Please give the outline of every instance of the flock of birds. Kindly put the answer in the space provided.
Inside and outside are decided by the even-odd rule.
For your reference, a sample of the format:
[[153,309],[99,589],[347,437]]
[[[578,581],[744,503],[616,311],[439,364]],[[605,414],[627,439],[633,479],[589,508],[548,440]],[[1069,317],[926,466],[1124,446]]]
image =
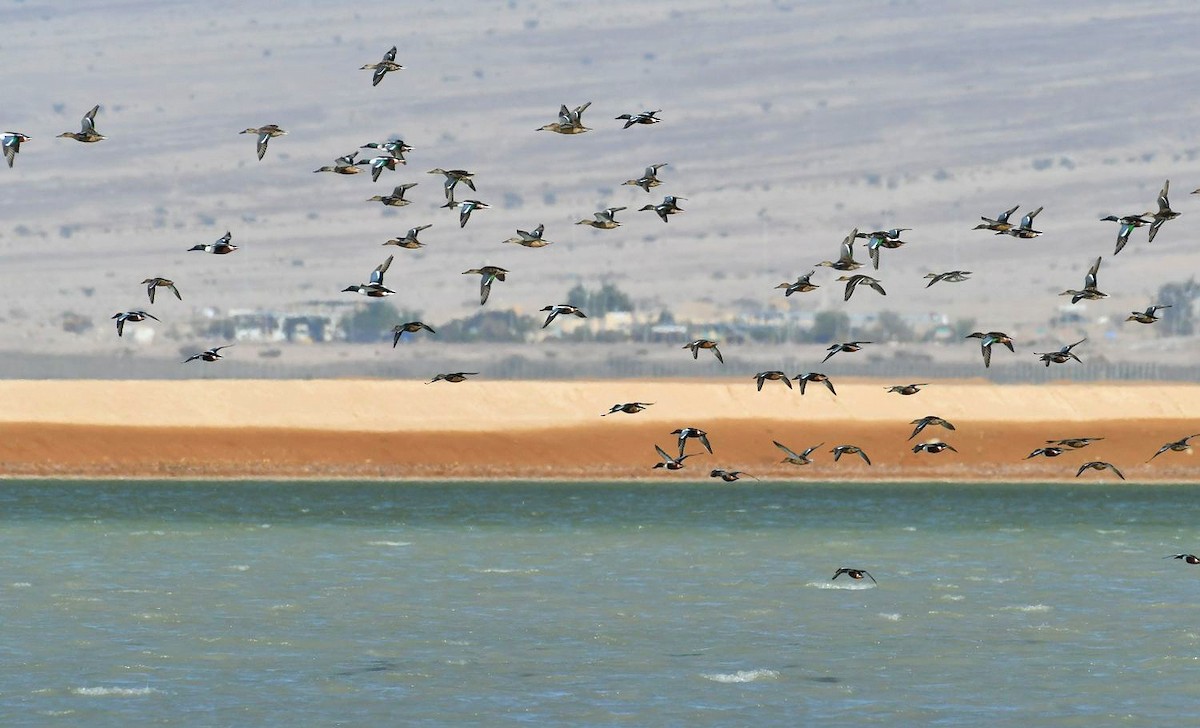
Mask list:
[[[880,270],[883,251],[903,248],[905,227],[865,232],[854,228],[841,242],[836,259],[817,262],[810,272],[777,286],[788,297],[820,288],[812,279],[818,267],[826,267],[843,274],[835,282],[844,284],[844,301],[865,288],[886,296],[881,279],[855,271],[865,266],[855,258],[855,244],[862,239],[874,271]],[[408,164],[405,155],[413,150],[403,139],[369,142],[313,172],[353,175],[369,169],[373,181]],[[1170,207],[1168,180],[1158,194],[1156,210],[1101,219],[1119,224],[1114,257],[1125,248],[1136,228],[1146,227],[1151,242],[1165,223],[1181,215]],[[490,208],[488,204],[475,198],[456,199],[460,184],[477,193],[472,171],[438,168],[428,172],[441,177],[446,209],[457,210],[460,229],[467,225],[473,213]],[[1027,240],[1043,235],[1033,224],[1043,207],[1027,212],[1016,225],[1009,221],[1020,207],[1015,205],[992,218],[984,216],[975,229]],[[677,452],[673,454],[654,444],[661,461],[652,467],[679,471],[694,453],[686,453],[687,440],[696,439],[710,455],[713,450],[706,431],[690,426],[675,429]],[[754,374],[759,392],[767,381],[779,381],[791,389],[795,380],[802,396],[808,383],[822,384],[836,397],[835,385],[825,372],[805,372],[791,377],[777,369]],[[535,130],[573,136],[591,131],[582,120],[590,102],[572,108],[562,105],[556,119]],[[390,255],[369,273],[367,280],[341,289],[370,298],[383,298],[396,293],[385,285],[385,276],[395,257]],[[504,282],[509,271],[496,265],[483,265],[462,272],[479,277],[479,305],[486,305],[495,282]],[[1062,291],[1073,302],[1106,298],[1099,286],[1100,256],[1085,273],[1082,288]],[[976,331],[966,337],[978,339],[984,367],[990,367],[993,346],[998,344],[1015,353],[1014,339],[1003,331]],[[1070,438],[1047,442],[1026,456],[1054,458],[1104,438]],[[80,131],[58,135],[82,143],[97,143],[107,138],[96,130],[96,118],[101,106],[96,105],[82,116]],[[258,160],[265,158],[271,141],[289,133],[275,123],[240,131],[253,136]],[[372,86],[378,86],[388,74],[405,68],[396,62],[397,47],[391,47],[377,63],[364,64],[360,69],[372,71]],[[603,231],[621,226],[616,215],[628,208],[614,205],[575,223]],[[639,210],[653,212],[664,223],[684,211],[679,204],[687,198],[667,194],[660,203],[643,205]],[[623,184],[649,192],[663,184],[658,174],[668,163],[655,163]],[[530,231],[520,230],[504,242],[537,249],[551,245],[542,224]],[[1074,351],[1086,338],[1050,352],[1033,352],[1047,366],[1081,360]],[[661,123],[659,109],[614,116],[624,129]],[[560,316],[587,317],[578,305],[568,302],[543,306],[545,329]],[[367,198],[392,208],[411,204],[406,195],[417,183],[409,182],[395,186],[390,194]],[[10,169],[30,135],[9,131],[2,136],[4,154]],[[142,308],[114,313],[117,335],[122,337],[127,324],[159,319]],[[193,246],[188,250],[224,256],[239,249],[228,232],[215,242]],[[806,466],[822,443],[797,452],[779,441],[772,442],[784,455],[782,462]],[[160,287],[183,300],[174,280],[156,275],[142,281],[152,305]],[[414,226],[403,236],[387,240],[383,245],[415,250],[423,246],[418,237],[430,224]],[[700,337],[682,346],[697,360],[704,349],[724,364],[718,341]],[[952,270],[928,273],[926,286],[967,281],[972,271]],[[829,345],[823,364],[838,354],[855,354],[874,342],[857,340]],[[405,333],[437,332],[423,321],[408,321],[392,327],[394,348]],[[929,426],[955,431],[953,423],[932,415],[910,422],[915,426],[910,441]],[[913,444],[912,453],[936,454],[957,449],[939,438]],[[1126,320],[1149,325],[1159,320],[1158,312],[1170,306],[1152,304],[1142,311],[1133,311]],[[836,463],[843,455],[856,456],[871,466],[867,451],[854,444],[838,444],[830,450]],[[1095,459],[1079,466],[1076,477],[1089,470],[1108,470],[1124,480],[1123,472],[1110,462]],[[1169,451],[1188,451],[1194,434],[1163,445],[1148,462]],[[230,343],[189,356],[185,361],[216,362]],[[614,404],[608,413],[637,414],[653,403],[631,402]],[[713,468],[709,475],[729,483],[750,475],[742,471]],[[428,382],[462,382],[479,372],[439,373]],[[887,390],[907,397],[917,394],[927,383],[895,385]],[[855,580],[871,575],[857,569],[838,569]],[[372,157],[358,158],[362,149],[371,150]],[[1195,564],[1194,555],[1177,555]]]

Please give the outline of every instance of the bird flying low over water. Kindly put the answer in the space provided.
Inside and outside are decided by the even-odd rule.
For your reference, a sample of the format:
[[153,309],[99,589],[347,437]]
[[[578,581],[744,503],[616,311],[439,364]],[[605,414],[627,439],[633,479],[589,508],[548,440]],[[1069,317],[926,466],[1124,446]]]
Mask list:
[[940,426],[952,431],[956,429],[954,425],[948,421],[938,416],[927,416],[909,423],[916,426],[914,430],[907,440],[910,440],[917,436],[926,426]]
[[924,452],[932,454],[936,454],[948,450],[954,452],[958,452],[953,446],[941,441],[932,441],[934,442],[920,443],[912,447],[912,453]]
[[420,232],[431,227],[431,223],[414,227],[409,229],[403,237],[390,239],[382,245],[395,245],[402,248],[411,249],[415,249],[423,247],[423,243],[419,243],[418,236]]
[[834,461],[837,462],[843,454],[858,454],[867,465],[872,465],[867,453],[861,448],[855,445],[847,444],[837,446],[830,451],[834,456]]
[[1156,311],[1173,307],[1170,305],[1151,305],[1143,311],[1133,311],[1126,321],[1133,321],[1144,324],[1152,324],[1160,319],[1156,315]]
[[698,428],[690,427],[684,427],[670,432],[678,436],[678,444],[680,457],[683,456],[687,438],[697,439],[711,455],[713,451],[706,432]]
[[773,444],[784,453],[785,457],[780,462],[798,465],[807,465],[812,463],[811,454],[818,448],[823,446],[823,442],[808,448],[799,454],[789,448],[778,441],[773,440]]
[[785,289],[785,298],[797,292],[802,293],[813,291],[820,286],[811,283],[811,276],[815,274],[815,271],[810,271],[809,273],[798,277],[794,283],[785,282],[780,284],[775,287],[777,289]]
[[924,277],[932,280],[926,285],[927,289],[936,283],[944,281],[948,283],[953,283],[965,281],[972,272],[968,271],[955,270],[941,273],[927,273]]
[[576,306],[569,304],[558,304],[545,306],[539,311],[550,312],[541,328],[546,328],[559,314],[570,315],[586,319],[586,315]]
[[393,295],[395,292],[387,288],[383,284],[383,277],[395,257],[390,255],[385,261],[375,268],[371,274],[368,283],[349,286],[343,289],[343,292],[355,292],[368,297],[378,298]]
[[844,574],[852,579],[861,580],[865,577],[877,584],[877,582],[873,576],[868,572],[862,569],[841,567],[837,569],[831,580],[835,580],[839,576]]
[[29,136],[19,132],[10,132],[3,132],[1,139],[5,158],[9,167],[13,167],[16,154],[19,153],[21,144],[32,139]]
[[710,471],[710,477],[715,478],[720,478],[725,482],[733,482],[744,476],[759,480],[754,476],[742,471],[730,471],[722,469],[714,469]]
[[95,117],[100,107],[96,105],[81,118],[81,132],[64,132],[57,136],[61,138],[70,138],[83,143],[93,143],[106,139],[106,137],[98,133],[95,128]]
[[1092,300],[1097,300],[1108,296],[1099,290],[1097,286],[1098,271],[1102,260],[1099,256],[1089,269],[1085,276],[1084,287],[1082,290],[1077,290],[1069,289],[1059,294],[1064,296],[1068,295],[1072,296],[1071,304],[1074,304],[1083,299]]
[[206,244],[198,244],[188,249],[190,251],[200,251],[220,255],[228,254],[234,252],[239,247],[231,243],[231,232],[227,232],[214,243]]
[[1007,334],[997,331],[989,332],[975,332],[968,334],[965,338],[980,338],[981,351],[985,367],[990,367],[991,354],[992,344],[999,343],[1007,347],[1011,352],[1015,352],[1012,339]]
[[869,341],[850,341],[852,342],[838,343],[834,344],[827,348],[828,353],[823,361],[823,363],[837,353],[842,352],[852,353],[860,351],[863,345],[874,343]]
[[1125,476],[1117,467],[1110,463],[1105,461],[1090,461],[1081,465],[1078,470],[1075,477],[1080,477],[1086,469],[1099,470],[1109,469],[1118,476],[1121,480],[1125,480]]
[[381,62],[361,66],[360,70],[373,70],[372,85],[377,86],[388,72],[401,70],[405,67],[395,62],[397,47],[393,46],[383,55]]
[[1183,452],[1190,452],[1191,448],[1188,441],[1193,438],[1200,436],[1200,434],[1192,434],[1179,440],[1167,443],[1161,446],[1158,450],[1147,462],[1151,461],[1160,455],[1168,451]]
[[454,372],[452,373],[441,373],[436,375],[433,379],[425,384],[430,384],[439,381],[445,381],[453,383],[460,383],[466,380],[470,376],[478,375],[478,372]]
[[613,405],[608,412],[602,414],[601,416],[605,416],[619,412],[631,414],[637,414],[653,404],[646,402],[629,402],[627,403],[618,403]]
[[412,202],[404,197],[407,190],[414,187],[418,184],[409,182],[395,186],[390,195],[375,195],[365,200],[371,202],[379,202],[386,206],[397,207],[406,206]]
[[625,120],[623,129],[627,129],[634,125],[649,125],[661,122],[661,119],[657,118],[657,114],[661,113],[661,109],[657,110],[647,111],[631,114],[627,113],[615,117],[616,120]]
[[681,453],[678,457],[672,457],[665,452],[661,447],[656,444],[655,449],[658,454],[662,458],[662,462],[656,463],[652,469],[664,468],[668,470],[678,470],[684,467],[684,460],[698,453],[694,453],[685,455]]
[[586,219],[579,220],[576,225],[587,225],[597,229],[613,229],[620,226],[621,223],[617,222],[614,217],[616,212],[627,209],[626,207],[611,207],[594,213],[594,219],[590,220]]
[[116,320],[116,327],[119,337],[123,336],[123,330],[127,322],[138,322],[143,321],[148,318],[159,322],[158,318],[142,310],[136,310],[132,311],[127,311],[114,314],[111,318]]
[[480,305],[484,305],[490,296],[491,286],[494,281],[504,281],[508,271],[497,266],[486,265],[479,268],[467,270],[462,273],[463,275],[472,274],[477,274],[481,276],[480,289]]
[[756,373],[753,377],[756,381],[757,387],[757,391],[761,391],[765,381],[782,381],[789,389],[794,388],[786,373],[780,370],[769,370]]
[[1181,560],[1190,565],[1196,565],[1200,564],[1200,557],[1193,554],[1182,553],[1180,554],[1176,554],[1164,557],[1164,559],[1176,559]]
[[1110,215],[1100,219],[1106,221],[1116,222],[1120,224],[1114,255],[1119,254],[1127,244],[1132,231],[1138,227],[1153,224],[1153,219],[1148,219],[1140,215],[1131,215],[1120,217],[1114,215]]
[[832,394],[836,396],[836,392],[831,380],[826,374],[817,372],[809,372],[796,375],[794,378],[798,383],[801,395],[805,394],[806,385],[811,382],[824,384]]
[[1034,218],[1043,210],[1043,207],[1038,207],[1037,209],[1027,214],[1022,218],[1019,226],[996,232],[997,235],[1004,234],[1023,239],[1031,239],[1042,235],[1041,231],[1034,230],[1032,226]]
[[1016,205],[1011,208],[1001,213],[994,219],[982,216],[983,223],[977,225],[974,229],[985,229],[994,231],[998,233],[1002,233],[1006,232],[1014,227],[1008,220],[1013,213],[1020,207]]
[[234,345],[225,345],[211,348],[187,358],[181,363],[187,363],[194,360],[201,360],[207,362],[213,362],[223,357],[218,352],[225,348],[229,348]]
[[1157,198],[1157,211],[1147,214],[1152,215],[1153,221],[1149,229],[1148,242],[1153,242],[1158,231],[1164,223],[1177,217],[1181,214],[1171,209],[1168,197],[1169,187],[1169,180],[1166,180]]
[[1072,359],[1078,362],[1082,363],[1080,359],[1071,350],[1076,346],[1085,342],[1086,338],[1077,342],[1061,347],[1057,352],[1041,353],[1034,352],[1044,363],[1047,368],[1052,363],[1065,363]]
[[583,112],[591,105],[590,101],[570,110],[564,103],[560,108],[557,121],[545,125],[536,129],[549,131],[560,134],[571,135],[583,133],[591,130],[582,124],[581,117]]
[[252,127],[244,130],[239,134],[252,134],[256,135],[256,143],[257,159],[262,160],[267,150],[269,142],[271,138],[285,135],[288,133],[276,124],[269,124],[259,127]]
[[142,284],[147,286],[147,292],[150,303],[153,304],[155,300],[155,292],[158,287],[163,287],[168,289],[173,292],[177,299],[182,300],[180,293],[173,281],[160,277],[154,277],[143,280]]
[[718,361],[723,364],[723,357],[718,348],[718,342],[706,339],[697,339],[681,347],[684,349],[690,349],[693,354],[693,359],[698,359],[698,353],[700,349],[707,349],[712,351]]
[[846,282],[844,297],[844,301],[849,301],[857,287],[861,283],[866,285],[873,289],[881,295],[886,295],[886,291],[883,288],[879,280],[867,275],[860,274],[856,274],[852,276],[841,276],[836,280],[840,282]]
[[392,330],[393,336],[393,348],[396,348],[404,333],[416,333],[422,330],[425,330],[436,335],[435,329],[420,321],[412,321],[394,326]]

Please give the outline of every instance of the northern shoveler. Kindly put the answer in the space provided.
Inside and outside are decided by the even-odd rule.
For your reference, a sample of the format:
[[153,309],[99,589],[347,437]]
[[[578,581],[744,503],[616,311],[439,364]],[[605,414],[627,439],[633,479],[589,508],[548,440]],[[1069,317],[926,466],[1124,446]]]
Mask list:
[[252,134],[256,135],[256,141],[257,159],[262,160],[267,150],[270,138],[286,135],[287,132],[275,124],[269,124],[256,128],[252,127],[239,132],[241,134]]

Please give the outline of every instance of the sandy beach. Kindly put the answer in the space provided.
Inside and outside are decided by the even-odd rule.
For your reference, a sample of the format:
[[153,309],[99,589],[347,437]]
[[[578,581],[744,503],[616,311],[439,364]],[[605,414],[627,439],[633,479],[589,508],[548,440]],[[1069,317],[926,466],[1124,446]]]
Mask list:
[[[979,382],[935,382],[916,395],[901,397],[876,380],[836,382],[837,396],[811,384],[805,395],[772,381],[758,393],[752,381],[468,381],[460,384],[364,380],[277,381],[259,380],[195,381],[9,381],[0,383],[0,460],[5,476],[91,477],[416,478],[561,478],[565,479],[704,478],[712,468],[740,470],[763,479],[944,480],[1073,480],[1080,465],[1091,460],[1111,461],[1132,481],[1199,481],[1200,469],[1190,452],[1168,452],[1147,463],[1162,444],[1197,432],[1200,386],[1167,384],[997,385]],[[672,430],[686,425],[707,430],[715,452],[690,458],[683,472],[654,470],[656,443],[671,453],[676,446]],[[1056,458],[1024,458],[1047,440],[1082,437],[1105,438],[1081,450],[1068,450]],[[782,463],[774,439],[798,451],[823,442],[809,467]],[[956,431],[930,427],[910,441],[911,421],[933,414],[955,423]],[[857,444],[871,456],[871,466],[852,456],[835,463],[828,450],[837,444]],[[642,413],[604,415],[613,404],[631,401],[654,402]],[[959,452],[912,453],[911,445],[941,439]],[[1079,480],[1117,480],[1111,472],[1086,471]],[[693,440],[687,452],[703,452]]]

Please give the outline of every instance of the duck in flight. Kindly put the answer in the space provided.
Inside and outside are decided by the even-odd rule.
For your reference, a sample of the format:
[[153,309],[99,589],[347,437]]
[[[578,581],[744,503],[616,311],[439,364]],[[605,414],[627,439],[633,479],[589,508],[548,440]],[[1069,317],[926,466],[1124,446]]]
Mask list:
[[785,298],[797,292],[802,293],[810,292],[817,289],[819,286],[811,283],[811,276],[815,274],[815,271],[810,271],[809,273],[798,277],[794,283],[785,282],[780,284],[775,287],[777,289],[785,289]]
[[884,248],[895,249],[901,247],[906,243],[899,238],[903,232],[911,230],[906,228],[895,228],[888,230],[865,233],[859,232],[856,236],[867,240],[866,245],[869,257],[872,261],[874,270],[879,270],[880,250]]
[[549,305],[540,309],[543,312],[549,312],[549,313],[542,327],[544,330],[559,314],[568,315],[572,315],[582,318],[586,318],[586,315],[576,306],[569,304],[558,304],[554,305]]
[[1099,290],[1097,286],[1098,271],[1103,257],[1098,257],[1089,269],[1085,276],[1084,287],[1082,290],[1077,290],[1069,289],[1059,294],[1063,296],[1072,296],[1071,303],[1074,304],[1083,299],[1092,300],[1097,300],[1108,296]]
[[405,67],[395,62],[397,47],[393,46],[384,54],[380,62],[361,66],[360,70],[373,70],[372,85],[377,86],[383,79],[386,74],[393,71],[403,70]]
[[1045,440],[1046,444],[1071,448],[1072,449],[1081,449],[1095,442],[1103,440],[1105,438],[1095,438],[1086,437],[1082,438],[1071,438],[1056,440]]
[[454,200],[453,191],[459,182],[463,182],[473,191],[477,191],[473,181],[474,174],[466,170],[460,169],[455,169],[447,170],[440,168],[434,168],[427,173],[430,174],[440,174],[444,176],[444,192],[447,200],[452,204]]
[[693,354],[693,359],[698,359],[698,353],[700,349],[706,349],[711,350],[718,361],[723,364],[723,357],[718,348],[718,342],[706,339],[697,339],[681,347],[684,349],[690,349]]
[[1153,324],[1161,318],[1156,315],[1156,311],[1172,307],[1172,305],[1151,305],[1143,311],[1133,311],[1126,321],[1133,321],[1144,324]]
[[656,463],[653,467],[654,469],[663,468],[670,470],[681,470],[684,466],[684,462],[687,458],[699,453],[681,454],[677,457],[673,457],[667,454],[661,447],[656,444],[655,449],[658,454],[662,458],[662,462]]
[[507,243],[518,244],[524,247],[535,248],[545,247],[552,244],[552,241],[543,239],[544,229],[544,224],[539,224],[533,231],[516,230],[517,235],[502,242]]
[[239,247],[231,243],[231,232],[227,231],[224,235],[214,243],[206,244],[198,244],[189,248],[189,252],[194,251],[198,251],[221,255],[232,253]]
[[393,156],[402,160],[401,163],[406,163],[403,159],[404,154],[415,149],[400,139],[393,139],[383,142],[370,142],[361,146],[362,149],[372,149],[385,151]]
[[1176,559],[1181,560],[1190,565],[1196,565],[1200,564],[1200,557],[1193,554],[1184,553],[1163,557],[1166,559]]
[[608,413],[604,413],[600,416],[605,416],[619,412],[630,414],[635,414],[640,412],[654,404],[645,402],[629,402],[625,403],[619,403],[612,405]]
[[594,219],[590,220],[586,219],[580,220],[575,224],[580,225],[587,225],[597,229],[609,230],[620,226],[621,223],[617,222],[614,217],[616,212],[627,209],[626,207],[611,207],[594,213]]
[[146,320],[147,318],[159,321],[156,317],[142,310],[137,310],[133,311],[127,311],[114,314],[111,318],[116,320],[116,327],[119,337],[123,336],[123,330],[127,322],[138,322]]
[[1047,368],[1053,363],[1061,364],[1073,359],[1078,362],[1082,363],[1078,356],[1071,351],[1074,347],[1086,341],[1086,338],[1072,344],[1065,345],[1055,352],[1043,353],[1034,352],[1045,364]]
[[645,205],[637,211],[653,211],[661,218],[664,223],[669,222],[669,216],[685,211],[676,203],[687,198],[672,196],[665,196],[662,202],[656,205]]
[[843,574],[855,580],[861,580],[865,577],[877,584],[877,582],[873,576],[867,571],[862,569],[841,567],[837,569],[831,580],[836,580],[837,577]]
[[892,386],[887,389],[887,393],[896,393],[907,396],[913,395],[919,392],[921,387],[928,386],[928,383],[913,383],[909,384]]
[[1100,219],[1103,221],[1118,222],[1119,227],[1116,245],[1114,255],[1119,254],[1128,243],[1129,237],[1133,230],[1139,227],[1152,224],[1154,219],[1148,219],[1140,215],[1131,215],[1120,217],[1114,215],[1110,215]]
[[1158,231],[1165,222],[1179,217],[1181,213],[1172,210],[1168,199],[1169,185],[1169,180],[1166,180],[1158,196],[1157,201],[1158,210],[1152,214],[1153,220],[1149,228],[1148,241],[1152,243]]
[[431,224],[426,224],[410,228],[403,237],[390,239],[382,245],[394,245],[402,248],[411,249],[417,249],[424,246],[418,238],[420,232],[431,227]]
[[373,270],[367,283],[349,286],[343,289],[343,292],[355,292],[368,297],[378,298],[392,295],[396,293],[383,285],[383,277],[393,260],[394,256],[389,255],[387,259]]
[[1008,222],[1009,218],[1020,206],[1016,205],[1011,208],[1001,213],[994,219],[981,216],[982,223],[973,228],[977,230],[983,229],[990,230],[1003,234],[1015,226]]
[[1049,458],[1057,457],[1065,452],[1064,447],[1050,446],[1039,448],[1034,450],[1023,459],[1030,459],[1039,456],[1043,456]]
[[1192,434],[1179,440],[1167,443],[1161,446],[1158,450],[1147,462],[1151,461],[1160,455],[1168,451],[1183,452],[1190,452],[1191,448],[1188,441],[1193,438],[1200,436],[1200,434]]
[[1125,477],[1119,469],[1111,463],[1104,461],[1090,461],[1081,465],[1078,470],[1075,477],[1080,477],[1085,470],[1102,470],[1109,469],[1118,476],[1121,480],[1125,480]]
[[536,130],[544,130],[560,134],[571,135],[583,133],[592,130],[583,125],[581,119],[582,114],[592,103],[587,102],[571,110],[565,105],[561,105],[557,121],[545,125]]
[[830,451],[834,456],[834,461],[837,462],[843,454],[858,454],[867,465],[872,465],[867,453],[861,448],[855,445],[847,444],[837,446]]
[[425,330],[433,334],[437,334],[435,330],[423,322],[419,321],[414,321],[395,325],[392,330],[393,336],[393,348],[396,348],[404,333],[416,333],[422,330]]
[[736,481],[743,476],[752,478],[758,481],[758,478],[742,471],[730,471],[722,469],[714,469],[710,471],[710,477],[715,478],[720,478],[726,483]]
[[941,273],[928,273],[923,277],[932,280],[926,285],[927,289],[936,283],[941,282],[955,283],[965,281],[972,272],[968,271],[955,270]]
[[390,155],[378,155],[365,160],[361,160],[359,164],[365,164],[371,169],[372,182],[377,182],[381,174],[384,169],[395,171],[398,165],[405,165],[406,161],[401,157]]
[[799,454],[789,448],[778,441],[773,440],[773,444],[784,453],[785,457],[780,462],[798,465],[807,465],[813,462],[810,456],[814,451],[823,446],[823,442],[808,448]]
[[932,454],[936,454],[948,450],[954,452],[958,452],[955,448],[947,443],[940,441],[932,441],[934,442],[920,443],[915,445],[911,448],[913,453],[923,452]]
[[5,158],[9,167],[12,168],[14,164],[16,154],[19,153],[21,144],[32,139],[28,135],[18,132],[3,132],[2,139],[2,145]]
[[908,440],[915,438],[920,432],[928,426],[939,426],[952,431],[956,429],[954,425],[947,420],[937,416],[927,416],[909,423],[916,426]]
[[769,370],[756,373],[753,377],[756,381],[757,387],[757,391],[761,391],[765,381],[782,381],[789,389],[793,388],[791,381],[784,371],[778,370]]
[[844,297],[844,301],[849,301],[857,287],[860,283],[868,286],[873,289],[881,295],[886,295],[886,291],[883,288],[879,280],[867,275],[860,274],[856,274],[851,276],[841,276],[836,280],[840,282],[846,282]]
[[799,374],[793,378],[798,382],[801,395],[804,395],[806,386],[809,382],[820,383],[824,384],[834,396],[837,394],[830,378],[825,373],[811,372]]
[[816,264],[816,266],[830,267],[836,270],[848,272],[863,266],[853,259],[853,245],[855,240],[858,235],[858,229],[853,229],[851,233],[844,238],[839,249],[839,258],[835,261],[830,261],[826,260]]
[[229,348],[234,345],[225,345],[211,348],[187,358],[181,363],[187,363],[194,360],[201,360],[207,362],[213,362],[223,357],[219,352],[225,348]]
[[96,105],[81,118],[81,132],[65,132],[57,136],[63,138],[70,138],[83,143],[93,143],[106,139],[106,137],[98,133],[95,128],[95,117],[100,107]]
[[351,175],[359,173],[361,169],[356,161],[358,151],[356,150],[350,154],[337,158],[334,165],[326,165],[314,170],[314,173],[329,172],[345,175]]
[[683,457],[686,442],[688,438],[697,439],[711,455],[713,451],[706,432],[698,428],[692,427],[685,427],[672,431],[672,434],[678,435],[678,444],[680,457]]
[[656,187],[662,184],[661,180],[657,176],[658,170],[669,165],[666,163],[660,163],[651,165],[645,168],[643,175],[637,178],[627,180],[621,185],[638,186],[649,194],[651,188]]
[[822,363],[826,361],[837,353],[841,352],[852,353],[860,351],[863,345],[874,343],[869,341],[850,341],[852,342],[838,343],[834,344],[827,348],[828,353]]
[[1022,239],[1031,239],[1042,235],[1041,231],[1034,230],[1032,226],[1034,218],[1043,210],[1043,206],[1038,208],[1022,217],[1020,225],[1016,227],[1011,227],[1006,230],[996,232],[997,235],[1001,234],[1005,234]]
[[486,265],[479,268],[471,269],[463,272],[462,275],[473,274],[481,275],[480,290],[480,305],[484,305],[490,296],[491,286],[494,281],[505,281],[505,278],[509,271],[498,266]]
[[142,284],[147,286],[147,292],[150,303],[153,304],[155,300],[155,293],[157,288],[161,287],[166,288],[175,294],[178,300],[183,300],[174,282],[168,279],[160,277],[154,277],[143,280]]
[[451,373],[442,373],[438,374],[426,384],[430,384],[439,381],[445,381],[453,383],[460,383],[466,380],[470,376],[478,375],[478,372],[453,372]]
[[459,211],[460,228],[464,228],[469,220],[472,213],[476,210],[488,209],[490,206],[486,203],[477,200],[471,199],[464,200],[460,202],[455,201],[452,196],[443,207],[451,208],[458,207]]
[[624,120],[624,124],[623,129],[627,129],[634,125],[652,125],[662,121],[656,116],[663,110],[646,111],[632,114],[627,113],[615,117],[616,120]]
[[244,130],[239,134],[254,134],[256,137],[256,148],[258,160],[262,160],[267,150],[270,139],[287,134],[288,133],[276,124],[270,124],[259,127],[252,127]]
[[409,182],[399,185],[394,188],[391,194],[387,195],[375,195],[365,201],[373,202],[379,202],[386,206],[397,207],[406,206],[412,202],[404,197],[407,190],[414,187],[418,184]]
[[1007,347],[1011,352],[1015,352],[1012,338],[1003,332],[995,331],[989,332],[974,332],[968,335],[964,338],[976,338],[980,339],[981,352],[986,367],[990,367],[992,345],[998,343]]

